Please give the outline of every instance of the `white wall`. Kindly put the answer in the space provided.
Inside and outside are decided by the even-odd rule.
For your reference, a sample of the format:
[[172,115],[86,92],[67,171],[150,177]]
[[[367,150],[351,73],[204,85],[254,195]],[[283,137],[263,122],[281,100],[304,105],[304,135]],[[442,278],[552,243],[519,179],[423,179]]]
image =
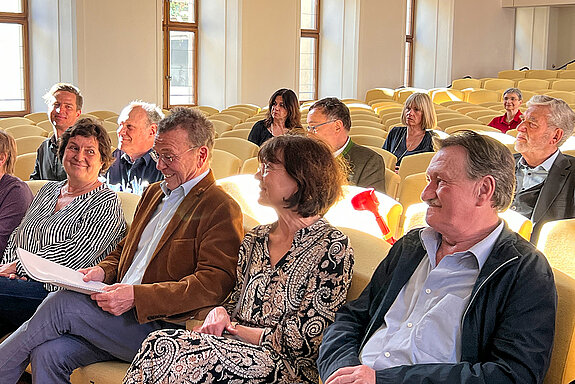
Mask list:
[[97,0],[76,0],[77,42],[77,60],[78,84],[85,98],[84,113],[96,109],[106,109],[119,111],[132,100],[138,99],[162,105],[162,78],[163,72],[161,56],[162,37],[161,24],[161,0]]

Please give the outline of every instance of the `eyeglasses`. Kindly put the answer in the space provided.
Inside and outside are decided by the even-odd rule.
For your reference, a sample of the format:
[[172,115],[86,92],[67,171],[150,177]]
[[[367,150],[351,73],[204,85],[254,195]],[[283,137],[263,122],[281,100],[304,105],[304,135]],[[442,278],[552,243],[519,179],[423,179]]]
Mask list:
[[317,129],[322,126],[326,124],[332,123],[336,121],[337,120],[332,120],[330,121],[329,121],[312,126],[313,125],[308,125],[307,129],[309,133],[310,132],[317,133]]
[[198,146],[194,146],[178,155],[160,154],[154,150],[153,149],[150,153],[150,157],[156,162],[160,162],[160,158],[165,164],[169,166],[174,160],[178,160],[180,158],[186,153],[196,148],[198,148]]
[[268,175],[270,171],[275,171],[283,169],[285,170],[285,168],[272,168],[270,163],[261,163],[259,167],[259,171],[262,176],[266,176]]

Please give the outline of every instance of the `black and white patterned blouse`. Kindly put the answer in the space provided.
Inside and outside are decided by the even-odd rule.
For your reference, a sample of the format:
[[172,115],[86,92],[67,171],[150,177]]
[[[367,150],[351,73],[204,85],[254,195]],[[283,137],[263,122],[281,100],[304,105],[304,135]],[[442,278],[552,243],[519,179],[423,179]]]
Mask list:
[[[104,184],[89,192],[74,198],[72,202],[55,213],[55,209],[60,190],[67,181],[47,183],[39,190],[22,221],[11,235],[2,259],[3,264],[17,260],[16,249],[20,247],[42,257],[73,269],[85,268],[95,265],[112,251],[125,234],[126,224],[119,199],[116,194]],[[18,261],[17,272],[20,276],[27,276]],[[45,283],[45,288],[49,291],[55,291],[59,288]]]

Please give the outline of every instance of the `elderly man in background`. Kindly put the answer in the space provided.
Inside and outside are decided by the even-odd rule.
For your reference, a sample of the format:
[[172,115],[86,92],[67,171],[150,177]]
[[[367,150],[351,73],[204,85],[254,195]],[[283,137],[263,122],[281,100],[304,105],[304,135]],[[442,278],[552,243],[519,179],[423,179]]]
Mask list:
[[517,128],[518,132],[514,148],[520,153],[515,155],[516,161],[515,173],[517,181],[516,193],[511,208],[533,221],[533,230],[530,241],[536,245],[542,225],[549,221],[575,217],[575,158],[564,154],[558,149],[573,133],[575,122],[575,112],[562,100],[538,94],[530,99],[522,122]]
[[498,212],[507,208],[511,202],[515,182],[513,158],[507,148],[493,139],[468,131],[462,131],[442,141],[427,170],[429,182],[421,197],[429,205],[425,219],[430,227],[412,230],[397,242],[376,270],[370,282],[358,299],[347,304],[338,311],[335,321],[325,332],[318,360],[319,372],[325,384],[344,383],[429,383],[541,383],[549,366],[553,342],[557,299],[552,271],[543,255],[516,233],[512,232],[498,216]]
[[213,125],[198,111],[186,108],[176,108],[170,116],[160,122],[152,153],[165,180],[149,186],[143,194],[129,232],[112,253],[96,266],[82,270],[85,281],[98,281],[113,285],[105,287],[103,293],[95,293],[90,296],[70,291],[61,291],[47,298],[32,317],[0,345],[0,376],[2,383],[16,383],[27,364],[31,362],[33,379],[37,382],[66,383],[75,368],[96,362],[115,359],[132,361],[142,342],[150,332],[162,328],[183,328],[186,320],[192,317],[202,318],[225,299],[235,284],[239,247],[243,232],[241,211],[237,203],[217,185],[209,165],[215,137]]
[[153,145],[158,123],[164,116],[160,108],[153,104],[138,101],[134,101],[123,109],[118,119],[119,126],[117,130],[118,138],[118,147],[113,153],[115,161],[106,174],[107,182],[114,190],[135,193],[141,195],[146,187],[150,184],[163,179],[162,173],[156,167],[156,162],[152,159],[150,154]]
[[348,107],[336,97],[321,99],[312,105],[307,116],[308,131],[312,132],[326,142],[332,147],[335,156],[344,156],[350,167],[349,182],[355,185],[366,188],[374,187],[379,192],[385,193],[385,164],[383,158],[376,152],[366,147],[354,143],[349,136],[351,125],[351,119]]
[[48,180],[61,181],[67,178],[66,173],[57,155],[58,147],[58,140],[65,131],[74,124],[80,115],[83,104],[83,97],[78,88],[71,84],[65,83],[57,83],[44,95],[44,99],[48,107],[48,117],[53,126],[54,135],[43,142],[37,150],[37,156],[33,172],[30,176],[30,180]]

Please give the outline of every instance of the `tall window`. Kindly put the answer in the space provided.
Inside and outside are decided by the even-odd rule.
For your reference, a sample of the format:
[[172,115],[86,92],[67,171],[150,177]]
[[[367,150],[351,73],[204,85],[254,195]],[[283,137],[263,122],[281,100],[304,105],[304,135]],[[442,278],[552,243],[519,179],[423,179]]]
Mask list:
[[319,45],[319,18],[320,0],[301,0],[301,26],[300,49],[300,65],[299,88],[299,101],[314,100],[318,98],[318,85]]
[[0,5],[0,50],[3,58],[0,62],[0,117],[24,115],[30,112],[29,78],[28,37],[27,0],[1,0]]
[[404,85],[407,86],[411,86],[413,81],[412,71],[413,69],[414,36],[415,28],[414,24],[415,18],[415,0],[407,0],[406,25],[406,33],[405,56],[405,62]]
[[163,22],[164,40],[164,108],[169,108],[178,105],[197,105],[197,72],[198,8],[198,0],[164,0],[164,18]]

